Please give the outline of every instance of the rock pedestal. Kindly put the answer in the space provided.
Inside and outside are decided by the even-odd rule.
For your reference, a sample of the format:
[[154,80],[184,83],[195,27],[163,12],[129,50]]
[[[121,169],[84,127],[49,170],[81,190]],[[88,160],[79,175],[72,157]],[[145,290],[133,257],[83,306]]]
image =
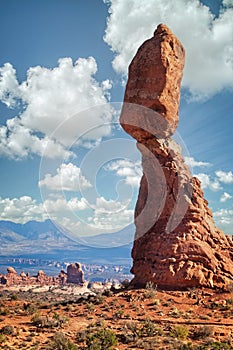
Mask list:
[[233,244],[232,237],[226,235],[215,226],[211,211],[201,189],[201,182],[196,178],[191,176],[190,172],[183,159],[179,145],[170,138],[178,124],[178,114],[180,95],[180,85],[184,63],[185,54],[182,45],[166,25],[159,25],[152,38],[148,40],[140,47],[129,68],[129,74],[120,121],[124,130],[137,140],[137,146],[142,155],[142,165],[143,171],[138,198],[135,210],[135,221],[136,229],[134,245],[132,250],[133,266],[131,271],[134,275],[132,286],[145,286],[147,282],[151,282],[162,288],[171,289],[186,289],[192,287],[226,288],[233,280]]

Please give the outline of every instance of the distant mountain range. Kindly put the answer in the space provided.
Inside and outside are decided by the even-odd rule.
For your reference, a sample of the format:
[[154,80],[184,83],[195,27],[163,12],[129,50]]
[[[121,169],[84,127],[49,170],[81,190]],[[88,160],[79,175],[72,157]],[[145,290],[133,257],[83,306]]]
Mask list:
[[100,234],[93,237],[89,236],[82,239],[80,238],[76,241],[74,241],[70,238],[50,220],[47,220],[43,222],[31,221],[24,224],[19,224],[9,221],[0,221],[0,256],[19,256],[26,255],[37,256],[41,254],[46,255],[62,256],[66,255],[76,255],[85,259],[90,260],[90,263],[95,261],[102,257],[110,261],[113,259],[130,259],[131,250],[134,233],[134,226],[130,225],[119,232]]

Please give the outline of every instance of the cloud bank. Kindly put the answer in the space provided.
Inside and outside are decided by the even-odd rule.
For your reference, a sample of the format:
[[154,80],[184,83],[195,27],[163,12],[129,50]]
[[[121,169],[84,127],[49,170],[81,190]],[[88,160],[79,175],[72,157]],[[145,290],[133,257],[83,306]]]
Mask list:
[[[29,69],[27,73],[27,79],[20,84],[17,80],[16,71],[10,63],[6,63],[0,70],[0,100],[10,108],[14,108],[20,102],[24,107],[23,112],[19,115],[7,120],[6,125],[0,126],[0,155],[16,158],[26,157],[31,153],[43,155],[46,150],[46,156],[52,158],[58,157],[67,158],[72,154],[67,147],[83,134],[97,125],[110,122],[112,117],[108,101],[111,84],[109,80],[99,83],[93,78],[97,70],[97,65],[93,56],[86,59],[80,57],[74,64],[71,58],[63,58],[58,61],[58,66],[52,69],[37,66]],[[105,135],[109,134],[110,129],[108,126],[93,130],[89,137],[92,140],[100,139]],[[104,107],[97,109],[91,115],[87,116],[88,112],[84,113],[80,112],[97,105],[104,105]],[[58,127],[75,115],[78,117],[71,123],[66,122],[60,131]]]
[[201,4],[199,0],[179,0],[175,1],[169,0],[127,0],[104,0],[109,6],[109,15],[104,40],[111,48],[116,55],[112,63],[114,68],[118,73],[127,74],[128,66],[140,45],[147,39],[151,37],[158,24],[162,22],[168,25],[171,29],[179,38],[183,44],[186,51],[186,61],[183,80],[182,85],[189,90],[193,98],[198,99],[207,98],[220,91],[225,88],[233,88],[233,82],[232,78],[233,68],[233,9],[229,0],[225,0],[222,8],[219,17],[215,18],[208,7]]

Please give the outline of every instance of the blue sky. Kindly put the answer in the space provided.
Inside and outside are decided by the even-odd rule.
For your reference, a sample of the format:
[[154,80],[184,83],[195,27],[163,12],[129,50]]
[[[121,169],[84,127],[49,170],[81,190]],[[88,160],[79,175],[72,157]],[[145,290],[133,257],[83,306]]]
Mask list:
[[181,40],[186,50],[186,63],[182,85],[180,117],[178,137],[187,146],[185,154],[194,174],[202,180],[202,185],[218,225],[226,232],[233,234],[233,111],[233,4],[232,0],[215,1],[179,0],[175,2],[168,0],[111,0],[107,1],[97,0],[0,0],[0,25],[1,38],[0,59],[0,156],[1,168],[0,219],[23,223],[33,219],[41,221],[49,217],[69,230],[71,236],[118,231],[131,223],[141,174],[140,159],[133,140],[120,129],[117,120],[123,97],[128,65],[136,51],[143,41],[152,36],[154,30],[159,23],[166,23]]

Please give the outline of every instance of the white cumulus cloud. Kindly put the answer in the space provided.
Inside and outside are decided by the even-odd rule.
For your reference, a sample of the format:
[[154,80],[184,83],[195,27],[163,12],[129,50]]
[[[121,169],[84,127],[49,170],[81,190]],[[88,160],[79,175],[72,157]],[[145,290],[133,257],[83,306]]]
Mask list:
[[71,163],[66,164],[62,163],[60,167],[56,169],[56,175],[52,176],[51,174],[46,174],[44,178],[38,182],[40,187],[44,186],[51,190],[59,191],[63,190],[64,191],[78,191],[83,190],[92,186],[88,180],[83,175],[80,168]]
[[220,202],[222,202],[223,203],[232,198],[233,197],[229,194],[230,193],[224,192],[222,196],[220,198]]
[[83,198],[79,199],[75,198],[71,198],[70,200],[66,200],[65,198],[58,198],[56,199],[47,199],[43,202],[43,206],[49,215],[49,217],[54,219],[58,218],[60,221],[60,215],[62,214],[63,218],[64,217],[71,212],[80,211],[87,209],[89,207],[87,201]]
[[106,165],[105,169],[109,171],[113,171],[117,176],[122,177],[124,178],[127,184],[132,186],[139,187],[140,179],[141,181],[142,173],[141,162],[139,161],[134,162],[127,160],[122,159],[122,160],[113,161],[107,165]]
[[43,221],[49,218],[55,221],[59,224],[70,223],[71,227],[77,227],[80,225],[78,217],[73,213],[83,211],[89,208],[89,204],[87,203],[86,199],[82,197],[81,199],[75,198],[71,198],[68,200],[59,197],[57,198],[46,199],[43,203],[38,203],[36,200],[29,196],[22,196],[18,198],[0,198],[0,220],[8,220],[17,223],[25,223],[32,220],[39,221]]
[[48,218],[47,214],[43,208],[42,204],[38,204],[37,201],[29,196],[24,196],[17,198],[0,198],[0,220],[7,220],[12,221],[18,223],[25,223],[32,220],[43,221]]
[[216,173],[215,173],[219,179],[219,181],[225,184],[232,184],[233,182],[233,173],[231,171],[227,172],[219,170],[220,171],[216,171]]
[[[109,124],[96,129],[95,127],[111,121],[111,109],[108,103],[109,91],[111,88],[111,82],[107,80],[100,83],[95,80],[94,76],[97,71],[97,64],[93,57],[86,58],[79,58],[74,64],[71,58],[64,58],[59,60],[57,67],[50,69],[38,66],[29,69],[27,73],[27,79],[20,84],[17,80],[15,70],[10,63],[5,64],[0,70],[0,100],[9,107],[13,108],[18,101],[22,102],[24,109],[21,114],[11,119],[7,120],[6,125],[0,126],[0,154],[14,158],[18,158],[25,157],[31,153],[42,155],[46,151],[46,156],[51,158],[58,157],[66,158],[70,155],[69,146],[89,130],[93,130],[88,135],[87,139],[92,140],[100,139],[109,133],[110,129]],[[92,106],[99,106],[92,110]]]
[[229,4],[229,0],[224,1],[225,6],[221,10],[219,17],[215,18],[207,6],[202,5],[199,0],[179,0],[175,1],[169,0],[127,0],[105,0],[109,5],[109,15],[104,39],[108,44],[116,55],[113,61],[113,67],[119,73],[126,74],[129,64],[136,52],[138,48],[144,41],[152,36],[155,29],[159,23],[166,23],[171,29],[180,39],[186,51],[186,61],[182,83],[184,87],[188,88],[194,98],[206,98],[216,93],[225,88],[233,88],[233,82],[232,78],[233,68],[233,23],[232,19],[233,15],[233,10]]
[[15,70],[10,63],[7,63],[0,67],[0,100],[9,107],[12,108],[15,106],[16,102],[16,98],[20,97],[20,91],[18,82],[16,76],[16,72]]

